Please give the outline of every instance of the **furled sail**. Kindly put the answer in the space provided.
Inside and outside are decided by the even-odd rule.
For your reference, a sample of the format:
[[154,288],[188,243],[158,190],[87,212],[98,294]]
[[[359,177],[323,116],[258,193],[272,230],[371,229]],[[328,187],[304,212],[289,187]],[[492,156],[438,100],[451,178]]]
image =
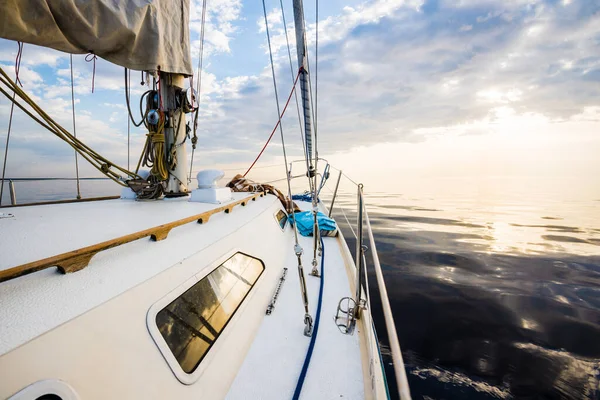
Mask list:
[[189,0],[0,0],[0,37],[12,40],[26,42],[70,53],[92,53],[115,64],[135,70],[156,70],[187,75],[193,75],[189,39]]

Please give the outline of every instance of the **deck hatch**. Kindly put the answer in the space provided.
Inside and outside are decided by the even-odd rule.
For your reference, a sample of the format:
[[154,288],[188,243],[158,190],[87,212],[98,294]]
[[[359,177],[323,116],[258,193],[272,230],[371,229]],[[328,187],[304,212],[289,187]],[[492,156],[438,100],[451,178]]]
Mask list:
[[228,259],[170,303],[156,314],[156,323],[159,331],[173,355],[183,370],[188,374],[193,373],[239,307],[264,270],[264,264],[258,259],[238,252]]

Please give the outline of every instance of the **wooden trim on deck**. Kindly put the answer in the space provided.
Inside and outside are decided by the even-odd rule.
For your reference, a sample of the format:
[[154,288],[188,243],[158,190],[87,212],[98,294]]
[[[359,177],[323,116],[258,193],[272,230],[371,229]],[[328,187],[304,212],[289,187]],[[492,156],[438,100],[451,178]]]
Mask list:
[[264,193],[260,192],[239,200],[208,211],[130,234],[89,246],[36,261],[14,267],[6,270],[0,271],[0,283],[14,278],[45,269],[56,266],[61,273],[70,273],[78,271],[86,267],[94,255],[101,251],[115,247],[146,237],[150,236],[153,241],[160,241],[166,239],[170,231],[174,228],[193,222],[203,224],[207,222],[211,216],[223,211],[229,215],[236,205],[245,206],[248,201],[254,201],[259,197],[263,197]]

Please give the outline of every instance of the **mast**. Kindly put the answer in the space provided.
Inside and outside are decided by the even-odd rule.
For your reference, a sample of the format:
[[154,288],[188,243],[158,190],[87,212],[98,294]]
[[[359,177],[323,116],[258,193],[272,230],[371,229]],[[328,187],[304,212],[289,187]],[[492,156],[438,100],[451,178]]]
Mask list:
[[304,118],[305,141],[306,145],[308,163],[309,177],[314,177],[315,175],[313,160],[312,137],[312,115],[310,99],[309,75],[308,67],[306,38],[303,5],[302,0],[293,0],[293,5],[297,52],[298,66],[300,70],[300,85]]
[[318,221],[317,176],[317,156],[316,145],[313,153],[313,138],[312,115],[308,65],[308,60],[303,5],[302,0],[293,0],[297,55],[300,74],[300,84],[304,118],[306,153],[307,174],[312,194],[313,236],[313,255],[311,275],[316,276],[320,276],[318,269],[317,252],[320,246]]
[[184,76],[180,74],[176,74],[160,72],[160,80],[162,84],[160,85],[161,96],[164,100],[163,107],[163,111],[169,116],[167,125],[165,127],[165,154],[169,175],[164,192],[166,197],[174,197],[187,195],[188,191],[188,163],[186,145],[187,132],[186,131],[186,118],[185,113],[181,104],[185,102],[184,81]]

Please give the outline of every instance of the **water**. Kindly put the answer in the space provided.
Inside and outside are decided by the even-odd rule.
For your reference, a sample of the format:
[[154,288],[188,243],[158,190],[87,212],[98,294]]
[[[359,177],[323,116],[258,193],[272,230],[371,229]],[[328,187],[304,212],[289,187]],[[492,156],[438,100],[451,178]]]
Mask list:
[[[600,196],[588,187],[573,193],[578,182],[570,182],[571,190],[566,192],[551,181],[531,183],[491,178],[486,184],[495,188],[491,193],[457,178],[436,183],[425,190],[407,185],[409,192],[372,192],[366,196],[371,220],[410,383],[413,398],[532,399],[591,399],[600,397]],[[374,275],[371,269],[369,276],[375,323],[382,344],[387,342]],[[350,221],[355,221],[355,195],[346,191],[339,201]],[[355,243],[347,223],[340,224],[353,251]],[[387,347],[385,360],[388,377],[394,376]],[[339,222],[345,219],[339,209],[334,215]]]
[[[412,182],[398,181],[390,188],[374,183],[366,185],[366,199],[406,365],[413,398],[530,399],[600,399],[600,189],[578,180],[487,178],[481,180],[453,178]],[[17,183],[17,196],[22,202],[74,197],[74,182]],[[343,180],[334,213],[353,251],[355,244],[343,214],[353,223],[356,217],[356,194],[352,184]],[[369,272],[372,307],[379,337],[383,345],[387,374],[391,379],[393,372],[372,268]],[[111,182],[83,182],[83,197],[118,194],[120,189]],[[330,193],[324,190],[323,199],[329,205]]]

